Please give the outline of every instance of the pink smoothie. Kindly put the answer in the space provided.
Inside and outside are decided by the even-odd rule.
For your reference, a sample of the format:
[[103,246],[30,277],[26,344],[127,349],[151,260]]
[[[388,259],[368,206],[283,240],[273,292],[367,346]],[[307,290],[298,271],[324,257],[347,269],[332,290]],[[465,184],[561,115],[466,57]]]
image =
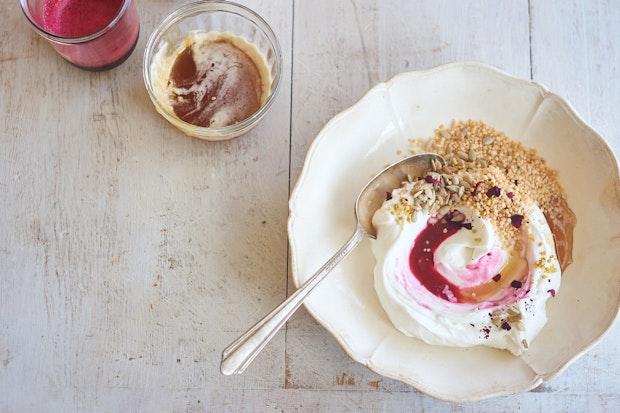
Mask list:
[[117,14],[122,5],[123,0],[46,0],[43,6],[42,22],[45,29],[53,35],[65,37],[79,37],[88,35],[96,32],[106,27]]
[[115,24],[102,34],[91,40],[75,43],[71,43],[63,41],[50,41],[56,51],[69,61],[83,68],[97,70],[110,68],[120,63],[130,55],[137,41],[139,30],[139,22],[134,0],[42,0],[38,15],[38,23],[43,30],[55,36],[63,38],[78,38],[94,34],[107,27],[122,10],[121,18]]

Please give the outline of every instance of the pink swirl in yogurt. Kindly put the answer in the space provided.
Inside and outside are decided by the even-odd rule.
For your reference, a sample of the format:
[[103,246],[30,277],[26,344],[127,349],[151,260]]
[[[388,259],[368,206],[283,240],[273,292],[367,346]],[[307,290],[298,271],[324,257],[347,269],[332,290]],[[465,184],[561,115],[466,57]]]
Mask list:
[[529,284],[529,269],[528,260],[520,254],[514,253],[508,256],[499,246],[495,246],[472,263],[468,264],[461,268],[449,268],[444,264],[436,260],[436,251],[444,241],[453,236],[459,231],[467,231],[471,228],[461,222],[454,222],[449,219],[442,219],[437,221],[429,222],[416,238],[409,255],[409,267],[411,274],[420,284],[426,290],[442,300],[455,304],[473,304],[483,306],[511,303],[522,297],[527,293],[526,289]]

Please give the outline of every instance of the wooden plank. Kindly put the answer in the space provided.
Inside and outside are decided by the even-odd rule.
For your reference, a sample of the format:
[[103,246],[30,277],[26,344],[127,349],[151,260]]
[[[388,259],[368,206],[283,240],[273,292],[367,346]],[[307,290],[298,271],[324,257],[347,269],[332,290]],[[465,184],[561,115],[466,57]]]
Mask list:
[[[234,413],[253,412],[427,412],[473,413],[523,412],[579,412],[598,413],[617,411],[618,395],[612,394],[590,395],[574,394],[553,394],[527,393],[516,398],[504,397],[478,402],[458,404],[441,401],[415,394],[399,392],[393,393],[349,390],[333,391],[319,391],[304,389],[243,390],[235,393],[219,391],[215,387],[186,389],[181,388],[168,392],[150,392],[146,389],[113,388],[107,389],[98,396],[98,403],[102,411],[187,412],[229,412]],[[15,411],[76,411],[71,402],[56,399],[49,402],[37,401],[23,401],[29,408]]]
[[616,1],[592,1],[588,2],[555,0],[551,1],[533,0],[531,5],[532,25],[532,71],[534,79],[546,85],[553,91],[568,99],[582,117],[606,138],[616,153],[620,153],[620,131],[617,127],[620,115],[616,109],[620,103],[620,28],[617,23],[620,19],[620,4]]
[[[616,110],[620,104],[620,43],[620,26],[620,3],[616,1],[560,1],[532,0],[531,5],[532,45],[532,77],[567,99],[582,117],[604,136],[616,155],[620,157],[620,131],[617,126],[620,121],[620,113]],[[567,370],[564,374],[545,385],[547,391],[560,392],[578,392],[592,394],[620,394],[620,382],[618,353],[620,349],[620,326],[617,321],[603,341],[589,353]],[[612,410],[620,410],[620,402],[616,401]]]
[[265,389],[283,386],[284,334],[280,334],[244,376],[229,378],[218,374],[221,349],[286,296],[286,224],[288,191],[291,36],[292,2],[244,1],[268,20],[279,37],[284,54],[283,79],[277,102],[259,126],[246,136],[217,144],[185,137],[155,112],[142,83],[142,54],[147,37],[158,22],[176,6],[171,2],[140,3],[141,37],[137,49],[128,61],[115,70],[98,74],[81,71],[64,62],[25,23],[17,2],[8,5],[0,18],[0,189],[0,350],[0,411],[92,411],[137,410],[146,406],[159,410],[150,400],[183,400],[185,389],[211,387],[231,396],[243,388]]
[[[351,105],[376,83],[387,80],[401,71],[425,69],[457,60],[476,60],[495,65],[518,76],[529,77],[530,70],[529,59],[528,4],[525,0],[509,2],[450,1],[446,2],[426,1],[411,2],[403,1],[382,2],[364,1],[324,1],[319,8],[312,2],[295,2],[292,142],[292,169],[291,182],[294,183],[301,169],[307,148],[323,125],[335,114]],[[287,325],[286,387],[311,389],[413,391],[410,386],[379,376],[351,360],[327,332],[303,310]],[[293,283],[289,280],[289,292],[293,290]]]
[[[265,16],[278,34],[285,57],[283,86],[274,108],[256,131],[236,141],[214,144],[184,138],[155,113],[141,83],[141,51],[152,28],[175,4],[161,0],[140,7],[142,30],[140,43],[131,59],[115,71],[97,74],[85,73],[66,64],[26,26],[16,3],[0,18],[0,256],[0,411],[274,411],[384,411],[617,411],[620,407],[617,360],[620,338],[617,325],[599,346],[558,377],[533,393],[470,404],[448,404],[414,392],[406,385],[377,376],[348,358],[329,334],[304,312],[290,322],[286,334],[279,334],[244,376],[226,379],[218,374],[219,351],[284,297],[286,203],[289,168],[290,61],[294,58],[291,186],[297,178],[309,143],[328,119],[357,100],[369,87],[401,71],[427,68],[454,60],[482,60],[522,77],[529,77],[528,2],[442,2],[298,1],[295,5],[294,57],[291,53],[292,2],[249,1],[245,3]],[[581,114],[606,136],[618,154],[620,148],[616,109],[620,99],[618,31],[620,8],[617,2],[531,1],[533,77],[571,100]],[[227,191],[231,183],[242,184],[256,182],[242,194]]]

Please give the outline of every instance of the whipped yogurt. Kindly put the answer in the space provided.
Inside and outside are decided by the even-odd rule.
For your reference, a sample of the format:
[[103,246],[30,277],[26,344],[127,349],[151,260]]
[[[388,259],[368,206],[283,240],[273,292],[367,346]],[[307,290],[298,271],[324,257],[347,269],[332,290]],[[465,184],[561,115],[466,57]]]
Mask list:
[[383,307],[395,327],[406,335],[418,338],[429,344],[462,347],[481,345],[508,350],[517,355],[526,350],[547,321],[545,304],[559,289],[561,275],[552,233],[540,208],[531,203],[521,230],[520,249],[507,250],[497,235],[493,223],[465,207],[453,206],[445,216],[417,210],[410,221],[398,221],[389,209],[411,190],[406,186],[394,191],[392,195],[374,215],[373,224],[377,230],[377,239],[372,242],[372,249],[377,261],[374,272],[376,292]]

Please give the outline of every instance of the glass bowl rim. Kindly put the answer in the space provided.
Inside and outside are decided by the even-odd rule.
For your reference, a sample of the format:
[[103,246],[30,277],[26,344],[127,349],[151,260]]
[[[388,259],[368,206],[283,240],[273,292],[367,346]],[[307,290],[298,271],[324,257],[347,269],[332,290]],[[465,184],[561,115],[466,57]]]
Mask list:
[[[226,0],[200,0],[185,4],[177,8],[165,17],[150,35],[145,48],[143,59],[143,77],[145,85],[152,102],[160,113],[169,121],[174,120],[173,124],[178,122],[185,127],[196,131],[196,135],[224,139],[228,136],[237,136],[243,133],[260,120],[272,105],[278,91],[282,73],[282,52],[277,37],[267,22],[257,13],[245,6]],[[181,120],[161,104],[154,94],[151,82],[150,63],[154,54],[154,47],[161,39],[162,35],[180,20],[186,17],[194,16],[199,14],[217,12],[235,14],[256,26],[268,40],[270,47],[274,50],[276,71],[271,83],[271,92],[266,101],[259,109],[250,116],[237,124],[221,127],[201,127]],[[231,10],[221,8],[221,6],[228,6]],[[249,17],[241,13],[247,13]]]

